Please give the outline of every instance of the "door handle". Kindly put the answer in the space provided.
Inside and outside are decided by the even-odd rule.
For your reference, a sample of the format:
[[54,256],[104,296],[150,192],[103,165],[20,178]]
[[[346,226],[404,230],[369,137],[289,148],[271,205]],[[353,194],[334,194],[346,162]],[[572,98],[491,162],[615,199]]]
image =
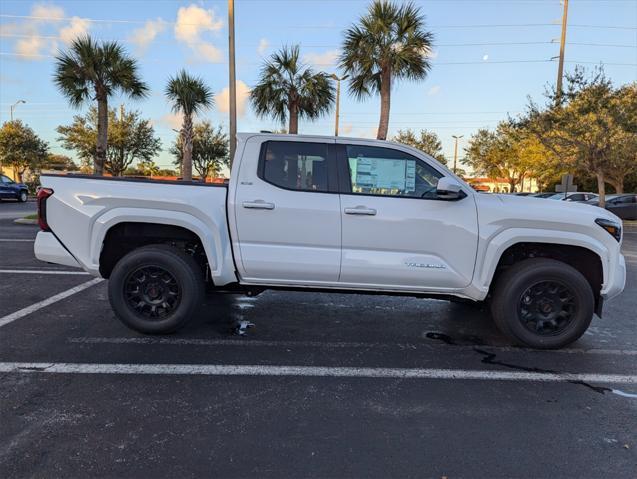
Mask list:
[[377,212],[376,209],[371,208],[367,208],[363,206],[358,206],[354,208],[345,208],[344,210],[345,214],[356,215],[364,215],[371,216],[376,215]]
[[272,210],[275,208],[275,204],[273,203],[266,202],[262,200],[257,200],[253,201],[246,201],[242,203],[243,208],[254,209],[259,209]]

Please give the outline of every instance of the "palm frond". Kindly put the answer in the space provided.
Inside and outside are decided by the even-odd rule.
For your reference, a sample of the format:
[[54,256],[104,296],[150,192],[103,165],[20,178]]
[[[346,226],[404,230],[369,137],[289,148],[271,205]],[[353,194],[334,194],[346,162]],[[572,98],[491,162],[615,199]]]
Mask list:
[[174,112],[180,112],[187,116],[198,113],[205,109],[210,108],[214,103],[214,96],[211,89],[209,88],[201,77],[196,77],[192,76],[182,69],[173,77],[169,78],[165,91],[165,95],[172,103],[172,108]]
[[380,91],[380,74],[383,69],[389,70],[394,79],[420,80],[425,78],[431,67],[429,58],[433,44],[433,34],[425,29],[425,19],[420,9],[411,2],[399,6],[395,2],[384,0],[375,0],[370,6],[368,12],[359,19],[358,23],[353,25],[345,31],[343,45],[339,59],[339,66],[346,74],[350,75],[349,92],[358,99],[363,99]]
[[54,76],[54,82],[63,95],[67,97],[72,106],[76,107],[98,95],[109,96],[118,90],[131,97],[136,98],[144,97],[147,93],[148,89],[147,85],[140,79],[136,60],[130,58],[122,46],[115,42],[108,42],[98,43],[87,35],[74,39],[68,50],[57,54]]
[[279,51],[272,54],[262,67],[257,85],[251,90],[250,99],[253,108],[257,116],[272,118],[276,121],[283,123],[288,120],[289,108],[293,103],[297,107],[299,116],[309,119],[315,119],[329,111],[334,103],[334,87],[333,82],[328,75],[322,72],[317,73],[303,63],[300,59],[300,49],[298,45],[285,46]]

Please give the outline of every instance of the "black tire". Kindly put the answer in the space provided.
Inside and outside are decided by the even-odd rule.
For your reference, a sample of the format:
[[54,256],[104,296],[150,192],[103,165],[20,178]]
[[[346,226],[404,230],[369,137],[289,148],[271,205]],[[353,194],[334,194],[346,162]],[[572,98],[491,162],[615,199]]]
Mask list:
[[18,202],[22,202],[22,203],[26,202],[28,198],[28,194],[25,190],[21,190],[18,194],[17,198]]
[[574,268],[560,261],[544,258],[533,258],[516,263],[501,274],[494,287],[491,303],[491,311],[493,319],[500,330],[511,339],[526,346],[539,349],[555,349],[563,347],[575,341],[582,336],[589,326],[594,312],[594,296],[590,285],[584,276]]
[[119,319],[130,328],[145,334],[168,334],[182,328],[193,316],[203,301],[204,289],[204,281],[201,269],[192,257],[174,247],[166,245],[150,245],[133,250],[117,262],[110,276],[108,289],[110,304]]

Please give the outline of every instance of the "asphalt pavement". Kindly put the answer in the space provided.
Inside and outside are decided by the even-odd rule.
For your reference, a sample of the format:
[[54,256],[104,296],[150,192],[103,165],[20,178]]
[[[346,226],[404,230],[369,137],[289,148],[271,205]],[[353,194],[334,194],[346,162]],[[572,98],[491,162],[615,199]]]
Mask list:
[[37,208],[36,203],[31,197],[28,202],[22,203],[14,200],[0,199],[0,219],[14,219],[19,218],[36,213]]
[[[472,306],[433,300],[360,295],[266,292],[252,299],[241,295],[210,297],[187,328],[170,336],[150,337],[130,331],[115,318],[107,301],[106,284],[72,268],[42,263],[33,258],[33,241],[37,228],[0,219],[0,372],[22,362],[20,370],[0,373],[0,477],[396,477],[637,477],[637,227],[627,228],[624,246],[628,268],[627,291],[606,305],[603,319],[595,318],[586,336],[565,350],[546,352],[513,347],[493,325],[486,312]],[[243,337],[235,334],[236,321],[255,323]]]

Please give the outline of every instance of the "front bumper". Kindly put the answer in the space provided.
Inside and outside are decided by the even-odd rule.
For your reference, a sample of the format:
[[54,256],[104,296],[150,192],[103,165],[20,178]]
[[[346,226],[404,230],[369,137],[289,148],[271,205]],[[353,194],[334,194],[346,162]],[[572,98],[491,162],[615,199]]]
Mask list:
[[619,254],[618,259],[615,263],[614,267],[610,268],[608,278],[601,291],[601,295],[604,299],[606,301],[615,297],[621,293],[625,287],[626,275],[626,267],[624,255]]

